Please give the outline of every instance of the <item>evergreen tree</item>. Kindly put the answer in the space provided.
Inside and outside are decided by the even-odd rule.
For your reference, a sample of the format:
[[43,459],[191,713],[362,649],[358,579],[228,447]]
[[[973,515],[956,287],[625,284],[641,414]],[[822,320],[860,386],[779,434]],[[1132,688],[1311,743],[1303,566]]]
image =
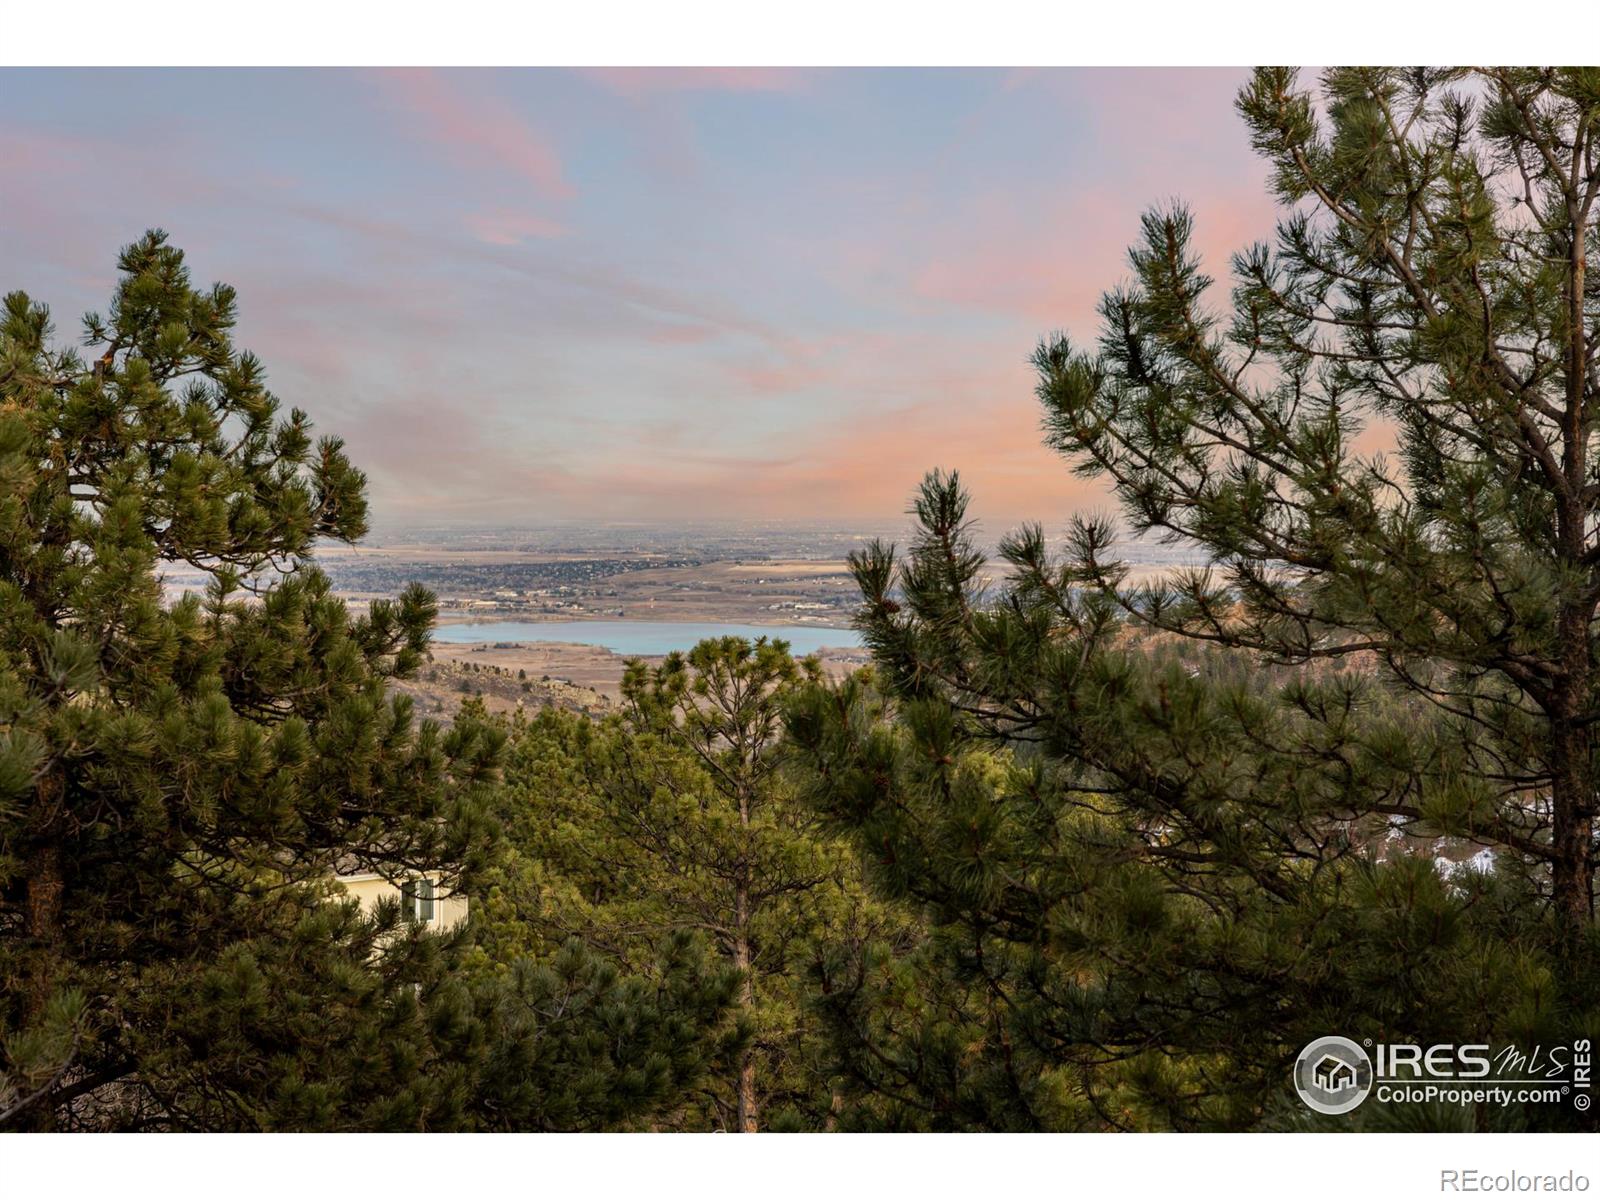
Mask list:
[[444,986],[466,994],[455,1001],[466,1063],[468,1110],[461,1123],[464,1128],[494,1131],[590,1131],[644,1128],[681,1108],[683,1096],[696,1090],[737,1042],[740,1031],[728,1022],[737,1001],[739,976],[709,956],[701,938],[682,930],[655,941],[647,959],[649,971],[624,970],[615,956],[602,955],[573,937],[554,953],[514,958],[502,971],[467,971]]
[[[1325,76],[1326,128],[1290,70],[1260,70],[1238,101],[1257,148],[1273,163],[1279,199],[1304,206],[1279,227],[1276,250],[1260,244],[1236,256],[1232,311],[1225,320],[1204,307],[1209,282],[1189,251],[1190,218],[1180,211],[1147,217],[1144,244],[1131,255],[1136,285],[1106,298],[1100,355],[1078,355],[1064,338],[1042,347],[1036,358],[1052,441],[1087,474],[1108,477],[1136,527],[1190,538],[1208,549],[1222,572],[1182,578],[1157,624],[1297,662],[1376,652],[1396,681],[1461,723],[1460,748],[1488,793],[1456,798],[1450,826],[1546,864],[1555,914],[1574,948],[1594,922],[1593,626],[1600,585],[1591,521],[1600,498],[1596,358],[1600,292],[1586,270],[1599,238],[1600,72],[1592,70],[1344,70]],[[1359,452],[1359,434],[1378,422],[1393,428],[1400,461]],[[1104,530],[1083,528],[1085,558],[1100,561]],[[1506,779],[1491,763],[1508,755],[1515,765]]]
[[[333,438],[314,441],[304,412],[281,413],[257,359],[233,346],[234,291],[193,288],[182,255],[155,231],[125,249],[109,313],[84,319],[91,362],[53,345],[49,313],[20,292],[6,296],[0,326],[0,1128],[284,1128],[593,1127],[628,1120],[693,1078],[732,998],[733,979],[679,944],[648,985],[578,949],[476,975],[455,972],[468,936],[426,936],[391,902],[366,918],[334,891],[336,870],[371,869],[398,880],[423,869],[468,890],[495,850],[490,804],[504,734],[474,711],[448,729],[413,722],[410,701],[386,689],[420,664],[435,611],[432,597],[418,586],[352,617],[310,557],[318,539],[354,540],[365,531],[364,481]],[[163,595],[166,572],[181,568],[204,580],[204,594]]]
[[[1600,593],[1595,343],[1600,295],[1586,267],[1597,247],[1600,75],[1592,71],[1336,69],[1324,77],[1320,107],[1289,70],[1259,70],[1238,105],[1291,213],[1275,239],[1234,256],[1231,306],[1220,312],[1190,247],[1192,220],[1182,208],[1147,215],[1128,285],[1105,296],[1095,352],[1053,337],[1035,355],[1048,438],[1082,474],[1108,479],[1132,530],[1200,548],[1212,565],[1139,584],[1114,555],[1110,520],[1076,520],[1061,559],[1033,526],[1001,543],[1008,578],[989,584],[954,477],[931,476],[916,507],[922,531],[906,561],[879,544],[854,560],[883,695],[860,681],[797,702],[789,726],[812,767],[812,799],[858,837],[882,887],[921,906],[939,933],[940,956],[892,967],[936,972],[974,999],[891,1036],[881,1013],[904,988],[863,961],[834,965],[834,1019],[852,1076],[932,1123],[950,1119],[951,1076],[969,1080],[962,1121],[996,1127],[1239,1126],[1263,1119],[1300,1045],[1330,1031],[1388,1041],[1560,1041],[1595,1027],[1595,610]],[[1490,850],[1494,869],[1441,874],[1432,860],[1442,837]],[[1186,664],[1139,652],[1175,638],[1214,648]],[[1397,456],[1362,450],[1361,435],[1397,443]]]
[[513,930],[553,939],[574,936],[647,970],[649,949],[664,932],[693,931],[704,935],[740,981],[741,1028],[731,1034],[722,1070],[701,1096],[685,1096],[679,1126],[751,1132],[767,1128],[827,1127],[839,1116],[825,1056],[804,998],[804,965],[818,955],[825,935],[847,934],[872,918],[846,850],[836,838],[821,835],[781,777],[781,705],[794,688],[817,675],[814,661],[794,661],[783,642],[710,639],[657,665],[630,662],[622,682],[623,711],[603,721],[548,711],[518,730],[507,762],[509,825],[524,858],[525,876],[488,899]]

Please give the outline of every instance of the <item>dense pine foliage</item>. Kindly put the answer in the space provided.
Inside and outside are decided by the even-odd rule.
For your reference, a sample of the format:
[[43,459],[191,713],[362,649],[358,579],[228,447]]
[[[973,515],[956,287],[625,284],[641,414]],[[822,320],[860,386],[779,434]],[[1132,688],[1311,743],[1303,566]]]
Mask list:
[[[365,531],[364,481],[334,440],[313,441],[305,413],[282,414],[257,360],[231,344],[236,299],[228,287],[192,288],[181,254],[157,232],[126,248],[109,313],[84,320],[92,363],[55,347],[48,312],[20,292],[6,296],[0,351],[0,1125],[34,1128],[292,1128],[582,1127],[624,1121],[693,1077],[735,985],[686,941],[673,944],[652,981],[623,978],[580,946],[476,974],[454,970],[462,948],[416,932],[392,903],[367,919],[332,894],[335,871],[435,871],[467,890],[498,844],[491,806],[505,734],[480,720],[421,725],[385,684],[414,670],[424,653],[435,605],[419,587],[355,620],[308,557],[317,538],[355,539]],[[164,604],[159,572],[179,562],[210,576],[208,591]]]
[[[778,642],[719,639],[627,672],[619,710],[494,718],[473,702],[447,727],[419,721],[391,686],[424,662],[435,602],[419,587],[353,616],[313,562],[317,541],[364,535],[364,478],[300,411],[282,412],[255,358],[233,346],[234,293],[192,286],[181,254],[155,232],[125,249],[110,309],[84,319],[85,356],[60,347],[45,308],[14,292],[0,315],[0,1129],[1058,1130],[1562,1127],[1585,1119],[1571,1108],[1368,1105],[1350,1117],[1312,1120],[1292,1095],[1289,1064],[1314,1037],[1548,1047],[1600,1032],[1600,940],[1595,911],[1600,572],[1600,287],[1587,268],[1600,246],[1600,71],[1338,69],[1307,88],[1291,70],[1259,69],[1237,102],[1286,212],[1273,240],[1239,250],[1221,288],[1192,253],[1193,217],[1179,206],[1150,213],[1093,344],[1050,335],[1034,355],[1046,439],[1075,471],[1106,481],[1121,516],[1013,531],[987,559],[957,475],[933,472],[914,499],[915,536],[852,557],[873,666],[833,681]],[[391,901],[364,915],[333,880],[355,869],[402,881],[423,870],[473,901],[465,928],[427,933]],[[1183,541],[1211,565],[1142,579],[1116,556],[1128,534]],[[178,563],[207,577],[204,594],[164,595],[162,573]]]
[[599,721],[550,709],[514,727],[503,803],[517,870],[496,872],[487,935],[532,938],[535,946],[576,936],[649,973],[651,948],[662,935],[699,932],[740,980],[738,1011],[717,1066],[660,1126],[678,1129],[819,1129],[836,1127],[840,1111],[826,1032],[809,1002],[808,972],[840,937],[907,938],[911,923],[869,900],[854,856],[799,801],[787,776],[781,712],[803,688],[816,682],[816,664],[792,659],[783,643],[724,638],[709,640],[654,667],[635,662],[623,680],[624,711]]
[[[1214,565],[1135,586],[1114,554],[1112,521],[1077,520],[1059,557],[1036,526],[1004,540],[1005,583],[988,589],[955,477],[931,476],[916,506],[921,532],[907,557],[879,544],[854,561],[879,677],[808,697],[791,726],[813,768],[813,800],[858,839],[885,891],[920,905],[938,939],[916,960],[874,954],[836,967],[830,1003],[859,1086],[902,1101],[908,1121],[958,1127],[1239,1127],[1264,1119],[1296,1049],[1323,1031],[1387,1041],[1562,1042],[1596,1028],[1596,607],[1600,594],[1597,362],[1600,295],[1586,265],[1598,247],[1600,75],[1592,71],[1333,70],[1315,97],[1278,69],[1258,71],[1238,106],[1290,212],[1275,239],[1234,255],[1232,291],[1220,297],[1190,249],[1192,218],[1180,208],[1147,215],[1128,285],[1105,295],[1097,346],[1049,338],[1035,356],[1047,438],[1081,473],[1110,481],[1130,530],[1201,546]],[[1456,838],[1492,852],[1494,870],[1443,877],[1407,836]],[[1212,648],[1185,671],[1129,646],[1132,634]],[[1362,433],[1393,441],[1396,453],[1363,452]]]

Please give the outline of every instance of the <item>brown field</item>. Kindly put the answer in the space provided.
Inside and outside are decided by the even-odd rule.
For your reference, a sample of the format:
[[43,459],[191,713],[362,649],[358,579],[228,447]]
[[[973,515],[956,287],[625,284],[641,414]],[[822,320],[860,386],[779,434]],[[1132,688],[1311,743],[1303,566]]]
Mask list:
[[[495,644],[494,629],[498,622],[609,619],[847,627],[860,599],[846,561],[836,553],[810,558],[734,558],[685,563],[685,554],[622,549],[591,554],[396,544],[378,547],[339,547],[324,558],[337,583],[342,565],[348,573],[339,593],[358,607],[379,596],[393,595],[407,578],[420,578],[441,597],[440,620],[482,622],[482,641],[474,644],[436,644],[421,678],[404,686],[425,714],[448,715],[474,694],[494,712],[552,704],[598,712],[616,703],[625,659],[601,647],[566,643]],[[865,651],[839,650],[823,658],[827,673],[837,677],[867,663]],[[1148,578],[1161,572],[1145,566],[1133,574]]]
[[774,561],[768,562],[720,564],[728,567],[727,574],[734,576],[762,576],[784,578],[804,577],[827,578],[835,576],[848,577],[849,568],[846,560],[803,560],[799,561]]
[[508,647],[486,642],[478,644],[433,644],[432,655],[435,662],[497,667],[514,676],[523,670],[531,680],[541,681],[545,678],[616,699],[625,659],[604,648],[574,643],[521,643]]
[[[626,659],[603,648],[570,643],[521,643],[507,646],[490,643],[451,645],[435,643],[428,662],[416,678],[395,686],[397,690],[413,697],[421,715],[447,720],[470,695],[480,699],[491,712],[508,713],[519,709],[532,710],[548,705],[596,713],[608,712],[620,700],[620,683]],[[839,678],[865,664],[865,652],[841,651],[822,657],[823,670],[831,677]],[[649,658],[646,662],[659,663],[661,658]]]
[[[693,621],[763,624],[816,624],[843,627],[848,624],[857,600],[855,585],[843,561],[782,561],[753,563],[715,562],[689,566],[640,567],[595,580],[584,595],[560,598],[561,607],[552,604],[546,612],[524,607],[490,609],[443,606],[442,614],[457,617],[469,612],[476,619],[581,619],[585,617],[624,617],[638,620]],[[524,556],[519,562],[534,561]]]

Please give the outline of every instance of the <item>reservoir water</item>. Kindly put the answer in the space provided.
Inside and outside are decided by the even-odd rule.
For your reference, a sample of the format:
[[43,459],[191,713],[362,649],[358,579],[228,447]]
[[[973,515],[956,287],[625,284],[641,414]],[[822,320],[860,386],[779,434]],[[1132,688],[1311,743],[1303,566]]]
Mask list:
[[854,630],[805,625],[761,626],[717,623],[610,620],[535,622],[454,622],[437,625],[432,634],[437,642],[452,644],[488,642],[548,642],[596,645],[625,656],[660,656],[675,650],[688,650],[705,637],[736,636],[752,640],[762,636],[787,641],[793,654],[803,657],[824,647],[855,648],[861,645],[860,635]]

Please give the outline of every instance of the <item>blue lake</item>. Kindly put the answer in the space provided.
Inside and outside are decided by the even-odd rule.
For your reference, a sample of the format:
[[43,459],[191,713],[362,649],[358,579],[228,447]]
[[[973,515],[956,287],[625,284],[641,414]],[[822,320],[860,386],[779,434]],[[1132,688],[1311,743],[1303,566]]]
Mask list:
[[440,643],[461,644],[488,642],[555,642],[597,645],[624,656],[660,656],[675,650],[686,650],[708,637],[737,636],[752,640],[761,637],[786,640],[793,654],[804,656],[824,647],[852,648],[861,646],[861,637],[855,630],[803,625],[762,626],[714,623],[610,620],[534,622],[454,622],[437,625],[432,637]]

